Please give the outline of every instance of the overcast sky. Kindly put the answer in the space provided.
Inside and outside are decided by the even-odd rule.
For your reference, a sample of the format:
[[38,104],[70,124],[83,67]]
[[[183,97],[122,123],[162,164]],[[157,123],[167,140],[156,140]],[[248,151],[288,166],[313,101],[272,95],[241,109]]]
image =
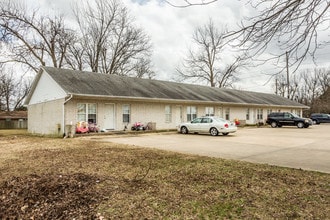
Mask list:
[[[180,63],[187,53],[187,49],[191,46],[193,32],[196,27],[207,24],[210,17],[220,29],[225,26],[229,28],[236,26],[244,16],[248,16],[252,13],[248,6],[237,0],[220,0],[212,4],[205,6],[197,6],[185,8],[176,8],[157,0],[123,0],[124,4],[130,11],[130,15],[135,18],[136,25],[142,28],[151,38],[153,46],[153,56],[152,58],[156,75],[156,79],[167,80],[173,80],[176,74],[175,69]],[[239,75],[241,81],[235,84],[236,88],[245,90],[272,93],[274,92],[273,85],[273,80],[266,84],[269,78],[266,74],[274,72],[274,66],[268,65],[260,67],[243,69]],[[32,5],[41,5],[42,10],[46,10],[50,13],[54,11],[65,14],[70,19],[71,7],[74,2],[78,2],[81,0],[25,0]],[[321,58],[328,58],[330,53],[326,51],[319,52]],[[226,51],[226,56],[228,53],[228,59],[224,56],[224,61],[228,62],[233,51]],[[330,65],[326,64],[324,59],[320,59],[319,65],[329,67]],[[312,62],[306,62],[306,66],[313,68]],[[172,0],[172,2],[178,3],[182,0]]]

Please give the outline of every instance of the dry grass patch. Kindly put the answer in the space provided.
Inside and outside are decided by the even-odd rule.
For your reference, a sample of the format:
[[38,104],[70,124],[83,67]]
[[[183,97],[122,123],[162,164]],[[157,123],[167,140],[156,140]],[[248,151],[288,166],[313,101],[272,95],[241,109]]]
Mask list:
[[7,136],[0,139],[0,151],[1,155],[0,168],[0,219],[8,218],[35,219],[115,219],[119,218],[130,219],[251,219],[330,219],[330,185],[330,175],[320,173],[226,160],[186,155],[155,150],[131,147],[109,143],[104,143],[74,139],[57,139],[23,136]]
[[27,135],[27,129],[0,129],[0,138],[6,136],[14,136],[23,135]]

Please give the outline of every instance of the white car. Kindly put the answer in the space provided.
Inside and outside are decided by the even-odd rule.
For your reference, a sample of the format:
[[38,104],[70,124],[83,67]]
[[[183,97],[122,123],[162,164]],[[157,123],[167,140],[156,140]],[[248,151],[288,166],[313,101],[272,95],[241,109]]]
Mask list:
[[228,135],[229,133],[233,133],[237,131],[237,127],[235,123],[229,121],[219,117],[207,116],[203,117],[197,118],[190,122],[182,123],[178,126],[178,132],[181,132],[182,134],[193,133],[209,133],[213,136],[217,136],[220,132],[224,135]]

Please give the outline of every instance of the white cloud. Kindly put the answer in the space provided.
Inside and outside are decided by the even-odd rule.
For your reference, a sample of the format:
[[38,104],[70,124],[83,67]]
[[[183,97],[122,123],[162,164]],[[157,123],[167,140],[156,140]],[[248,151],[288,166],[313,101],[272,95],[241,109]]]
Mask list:
[[176,8],[166,4],[162,4],[156,1],[148,1],[143,3],[129,0],[125,0],[125,5],[129,8],[131,13],[136,18],[138,25],[139,23],[151,37],[154,47],[154,58],[155,66],[157,70],[158,78],[168,80],[172,78],[175,73],[175,67],[179,64],[186,53],[192,42],[192,36],[194,29],[207,23],[210,18],[219,26],[219,29],[232,26],[239,22],[241,16],[243,16],[246,10],[240,2],[234,1],[222,1],[206,6],[182,8]]

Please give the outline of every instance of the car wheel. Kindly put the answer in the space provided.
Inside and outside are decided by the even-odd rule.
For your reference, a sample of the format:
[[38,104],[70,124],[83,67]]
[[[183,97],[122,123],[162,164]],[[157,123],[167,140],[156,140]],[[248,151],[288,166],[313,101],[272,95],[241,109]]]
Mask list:
[[302,122],[298,122],[297,125],[298,128],[303,128],[304,127],[304,123]]
[[229,134],[230,133],[221,133],[225,136]]
[[218,134],[218,130],[217,129],[213,127],[213,128],[210,129],[210,134],[213,136],[217,136]]
[[271,126],[272,128],[276,128],[277,126],[277,124],[274,120],[272,123],[271,121]]
[[184,126],[182,127],[181,128],[181,133],[183,134],[187,134],[188,133],[188,129]]

